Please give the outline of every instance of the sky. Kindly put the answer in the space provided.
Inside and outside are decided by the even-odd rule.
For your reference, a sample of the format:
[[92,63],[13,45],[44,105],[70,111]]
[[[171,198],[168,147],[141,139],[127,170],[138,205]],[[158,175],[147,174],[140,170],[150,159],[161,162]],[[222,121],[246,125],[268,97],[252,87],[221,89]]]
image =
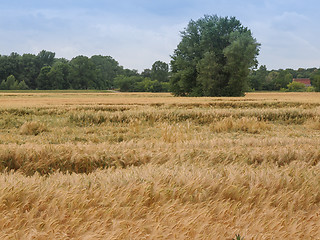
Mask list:
[[56,53],[56,57],[62,57],[70,60],[74,57],[81,55],[89,56],[98,55],[111,56],[126,68],[135,69],[140,72],[151,67],[154,62],[159,60],[169,63],[172,55],[181,39],[180,32],[184,30],[190,20],[197,20],[205,15],[234,16],[246,27],[252,31],[253,35],[261,45],[260,53],[258,60],[260,65],[266,65],[269,70],[275,69],[320,67],[320,29],[318,25],[320,21],[320,1],[315,0],[173,0],[51,0],[2,0],[0,4],[0,55],[9,55],[12,51],[20,54],[29,53],[37,54],[42,50],[48,50]]

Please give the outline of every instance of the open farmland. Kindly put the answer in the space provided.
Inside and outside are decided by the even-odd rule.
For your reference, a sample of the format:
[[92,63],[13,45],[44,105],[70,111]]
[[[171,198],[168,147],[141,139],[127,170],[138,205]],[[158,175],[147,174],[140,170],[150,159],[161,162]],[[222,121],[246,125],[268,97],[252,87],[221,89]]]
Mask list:
[[246,239],[320,239],[320,93],[250,93],[242,98],[176,98],[168,94],[141,94],[73,92],[26,92],[22,93],[0,92],[0,239],[233,239],[237,233]]

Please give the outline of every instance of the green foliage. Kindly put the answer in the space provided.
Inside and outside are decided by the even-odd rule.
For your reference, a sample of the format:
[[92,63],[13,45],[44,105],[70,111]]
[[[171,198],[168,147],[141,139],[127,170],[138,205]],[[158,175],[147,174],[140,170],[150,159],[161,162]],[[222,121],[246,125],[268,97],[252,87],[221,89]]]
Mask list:
[[84,56],[77,56],[70,61],[70,72],[69,76],[70,84],[73,89],[99,89],[99,83],[97,82],[97,78],[95,66],[90,60],[88,57]]
[[243,240],[245,239],[241,237],[240,234],[236,234],[236,238],[232,239],[233,240]]
[[288,92],[288,89],[286,88],[280,88],[280,92]]
[[253,70],[252,69],[248,77],[248,82],[249,86],[253,89],[258,90],[258,91],[263,89],[263,84],[265,81],[268,74],[268,73],[267,69],[265,65],[261,65],[258,70],[255,71]]
[[43,90],[48,90],[52,89],[52,85],[50,79],[49,74],[51,70],[51,67],[47,66],[46,66],[42,68],[36,82],[37,82],[37,85],[38,89]]
[[160,91],[165,92],[169,92],[170,88],[170,83],[168,82],[161,82],[160,85],[161,83],[161,88],[162,90]]
[[310,86],[306,88],[306,92],[315,92],[316,88],[315,90],[315,87]]
[[32,89],[68,89],[72,88],[77,89],[112,89],[114,78],[118,75],[135,76],[139,76],[136,70],[124,69],[111,56],[102,56],[100,55],[89,58],[84,56],[78,56],[69,61],[65,59],[56,59],[53,52],[43,50],[38,54],[23,54],[21,57],[18,53],[13,53],[9,56],[0,56],[0,80],[0,89],[8,89],[6,80],[8,76],[12,75],[16,76],[17,84],[9,84],[12,89],[26,89],[26,87]]
[[142,77],[147,78],[151,78],[151,70],[149,69],[144,69],[144,70],[141,74]]
[[[251,87],[257,90],[278,91],[278,90],[283,91],[292,80],[294,78],[310,78],[312,86],[316,88],[317,81],[316,78],[320,73],[318,69],[314,68],[307,68],[309,69],[299,68],[298,70],[288,69],[282,70],[284,69],[274,70],[268,71],[265,66],[261,66],[258,70],[252,70],[248,78]],[[260,69],[263,67],[265,69]],[[311,90],[313,89],[308,89]]]
[[320,92],[320,75],[317,71],[311,78],[312,84],[313,85],[316,92]]
[[290,83],[289,83],[287,87],[288,87],[288,91],[291,92],[302,92],[306,91],[306,87],[303,83],[297,82],[292,82]]
[[32,89],[36,89],[37,87],[37,85],[36,80],[40,72],[42,67],[39,64],[39,62],[36,55],[32,54],[23,54],[20,60],[19,66],[20,65],[21,66],[21,70],[23,70],[16,76],[19,76],[19,79],[24,80],[28,86]]
[[6,83],[6,85],[8,90],[16,90],[17,88],[16,78],[12,75],[11,75],[7,78]]
[[154,80],[154,81],[149,78],[144,78],[140,76],[132,76],[128,77],[128,76],[121,75],[116,77],[114,83],[116,88],[120,90],[122,92],[168,92],[169,88],[169,83],[167,82],[159,82],[158,80]]
[[165,83],[162,82],[162,83],[157,80],[152,81],[151,79],[147,78],[146,78],[142,81],[143,87],[142,91],[145,92],[164,92],[167,90],[163,88],[163,86],[165,87],[166,86]]
[[69,89],[70,87],[69,77],[70,71],[70,66],[67,60],[60,60],[55,63],[48,74],[48,76],[52,84],[52,89]]
[[263,83],[263,90],[279,90],[282,88],[286,88],[289,83],[292,82],[293,76],[293,74],[288,70],[287,70],[280,69],[276,71],[274,70],[269,72],[269,74],[267,75],[265,83]]
[[7,85],[5,80],[3,80],[2,82],[1,80],[0,89],[1,90],[7,90]]
[[20,58],[21,58],[17,53],[13,53],[9,56],[0,56],[0,79],[4,80],[7,79],[8,76],[12,75],[17,76],[19,75],[20,63]]
[[27,84],[23,81],[22,80],[19,84],[18,80],[16,80],[15,76],[11,75],[9,76],[8,76],[7,80],[3,80],[0,85],[0,90],[24,90],[28,89],[28,88]]
[[244,94],[244,90],[247,85],[247,77],[249,73],[249,69],[257,64],[256,58],[259,51],[259,45],[252,36],[251,31],[241,25],[241,23],[234,17],[226,18],[215,16],[206,16],[196,21],[191,20],[185,30],[181,33],[182,39],[172,57],[171,65],[172,71],[171,82],[171,90],[175,95],[182,96],[240,96]]
[[91,61],[92,61],[96,68],[97,82],[99,89],[110,89],[113,87],[114,83],[113,83],[116,76],[121,73],[122,70],[117,61],[112,58],[113,57],[107,56],[96,55],[91,57]]
[[169,80],[169,67],[167,63],[161,61],[157,61],[152,65],[151,74],[151,79],[154,80],[158,80],[160,82],[168,82]]
[[121,76],[117,76],[114,81],[114,84],[116,88],[123,92],[131,92],[135,91],[135,84],[142,81],[143,80],[138,78],[140,77],[133,76],[127,77],[129,76],[119,75]]
[[39,64],[41,68],[45,66],[52,66],[54,62],[55,58],[55,53],[53,52],[48,51],[44,50],[42,50],[37,56]]
[[18,89],[21,90],[28,90],[29,88],[25,82],[26,81],[21,81],[18,85]]
[[144,78],[141,82],[137,82],[137,84],[135,88],[137,91],[144,92],[153,92],[153,87],[154,81],[153,81],[149,78]]
[[[0,55],[0,90],[48,89],[52,90],[65,89],[94,89],[98,90],[120,88],[119,83],[122,82],[122,91],[159,92],[171,91],[177,95],[185,96],[186,95],[193,96],[234,94],[239,95],[246,91],[259,91],[263,90],[272,91],[289,91],[286,86],[296,77],[310,78],[312,86],[302,91],[320,91],[320,69],[314,68],[300,68],[296,70],[290,69],[269,70],[263,65],[256,69],[250,69],[248,77],[244,80],[242,77],[248,73],[248,69],[240,73],[239,68],[245,63],[237,57],[237,53],[241,55],[250,49],[240,48],[251,42],[244,36],[240,37],[235,33],[228,35],[229,42],[233,43],[217,55],[212,49],[217,49],[216,43],[208,47],[208,51],[201,54],[192,54],[192,51],[205,49],[205,44],[210,43],[210,35],[207,31],[202,39],[196,22],[191,22],[184,34],[190,29],[190,38],[183,38],[176,51],[174,64],[171,64],[173,74],[169,73],[168,64],[160,61],[154,62],[151,69],[145,69],[140,75],[137,70],[125,69],[115,60],[109,56],[96,55],[91,57],[79,56],[70,60],[55,58],[55,53],[43,50],[36,55],[32,54],[22,54],[12,53],[8,56]],[[227,88],[223,85],[226,79],[225,73],[231,70],[236,70],[229,73]],[[208,25],[205,21],[201,21],[202,27]],[[212,32],[216,25],[212,24]],[[216,38],[223,44],[223,40]],[[223,20],[227,22],[232,19]],[[220,23],[222,29],[222,25],[227,23]],[[114,82],[117,77],[117,83]],[[224,65],[222,64],[224,58]]]
[[160,61],[156,61],[153,65],[151,70],[146,68],[140,75],[133,70],[124,69],[122,72],[124,74],[115,77],[114,82],[114,87],[119,90],[123,92],[168,92],[169,88],[168,75],[169,77],[168,68],[168,64]]
[[241,32],[237,31],[230,34],[231,44],[224,49],[223,52],[226,58],[226,62],[225,69],[229,76],[229,80],[227,85],[224,90],[227,91],[224,95],[231,96],[239,96],[244,95],[244,89],[245,91],[247,77],[249,74],[249,69],[257,64],[256,57],[258,54],[258,45],[256,41],[252,36],[250,31]]
[[266,80],[263,85],[263,89],[266,90],[270,91],[273,90],[278,90],[276,89],[280,86],[276,86],[276,80],[278,77],[279,73],[276,71],[270,71],[267,76],[266,79]]

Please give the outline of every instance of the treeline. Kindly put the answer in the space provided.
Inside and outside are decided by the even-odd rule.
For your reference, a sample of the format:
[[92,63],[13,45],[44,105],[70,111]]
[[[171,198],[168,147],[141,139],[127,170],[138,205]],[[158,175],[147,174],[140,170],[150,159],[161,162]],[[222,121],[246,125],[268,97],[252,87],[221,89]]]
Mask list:
[[310,78],[312,87],[303,89],[309,91],[320,91],[320,69],[314,68],[306,68],[308,69],[300,68],[297,70],[291,69],[267,70],[266,66],[262,65],[256,70],[251,71],[248,77],[249,90],[254,91],[285,91],[289,90],[290,91],[294,91],[295,87],[299,90],[299,84],[295,84],[298,86],[295,86],[292,83],[293,78]]
[[[94,89],[98,90],[113,89],[119,90],[125,92],[168,92],[172,86],[169,80],[169,65],[161,61],[156,61],[150,69],[146,69],[140,73],[136,70],[126,69],[119,65],[117,61],[109,56],[96,55],[91,57],[82,56],[78,56],[70,60],[55,57],[55,53],[50,51],[42,50],[38,55],[26,54],[20,55],[16,53],[12,53],[8,56],[4,55],[0,55],[0,90],[18,90],[37,89],[41,90],[80,89]],[[298,90],[311,91],[320,91],[320,68],[300,68],[297,70],[291,69],[267,70],[266,66],[262,65],[257,69],[250,72],[247,83],[247,91],[295,91],[295,86]],[[299,86],[292,85],[292,78],[310,78],[312,87],[303,89]]]
[[20,55],[14,52],[8,56],[4,55],[0,56],[0,90],[17,90],[34,89],[45,90],[68,89],[95,89],[99,90],[110,89],[118,89],[121,91],[141,91],[160,92],[169,90],[169,69],[168,64],[157,60],[153,65],[151,69],[145,69],[140,75],[137,70],[126,69],[119,65],[116,60],[109,56],[94,55],[90,58],[85,56],[78,56],[69,61],[63,58],[55,58],[55,53],[50,51],[42,50],[38,55],[26,54]]

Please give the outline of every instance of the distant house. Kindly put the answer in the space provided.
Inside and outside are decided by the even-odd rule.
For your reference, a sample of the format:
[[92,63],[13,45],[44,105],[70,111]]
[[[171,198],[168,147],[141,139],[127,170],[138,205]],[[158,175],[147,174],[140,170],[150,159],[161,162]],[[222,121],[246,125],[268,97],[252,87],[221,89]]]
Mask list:
[[311,82],[309,78],[295,78],[294,77],[293,82],[299,82],[305,84],[306,87],[310,87],[311,86]]

